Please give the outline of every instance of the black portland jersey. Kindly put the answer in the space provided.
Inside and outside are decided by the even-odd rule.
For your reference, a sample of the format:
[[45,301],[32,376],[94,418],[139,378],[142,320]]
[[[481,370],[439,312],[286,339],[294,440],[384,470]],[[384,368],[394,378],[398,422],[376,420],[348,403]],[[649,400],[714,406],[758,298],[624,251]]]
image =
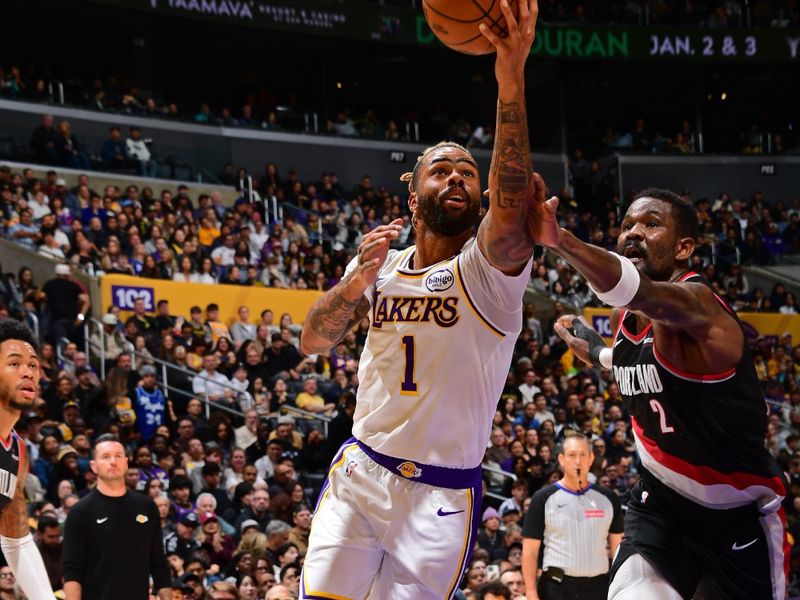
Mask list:
[[[637,317],[624,310],[620,316],[613,349],[613,373],[630,412],[636,445],[643,467],[642,476],[646,482],[655,480],[688,499],[707,508],[725,509],[757,502],[761,506],[777,507],[785,494],[779,467],[763,445],[767,421],[766,407],[746,338],[741,359],[735,367],[723,373],[704,375],[684,371],[672,365],[657,351],[650,323],[637,334],[630,333]],[[693,271],[678,280],[709,284]],[[738,317],[722,299],[716,296],[725,309],[738,321]]]
[[15,494],[20,464],[25,446],[21,441],[18,435],[12,430],[9,443],[0,440],[0,514],[11,501]]

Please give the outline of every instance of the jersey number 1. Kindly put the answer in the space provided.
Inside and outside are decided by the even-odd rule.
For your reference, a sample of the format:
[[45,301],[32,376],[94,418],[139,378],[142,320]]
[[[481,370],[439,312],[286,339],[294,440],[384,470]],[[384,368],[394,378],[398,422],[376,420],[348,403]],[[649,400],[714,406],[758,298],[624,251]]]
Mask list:
[[417,385],[414,380],[415,345],[415,339],[413,335],[407,335],[402,337],[402,344],[405,350],[405,367],[404,378],[401,385],[401,394],[406,395],[417,395]]

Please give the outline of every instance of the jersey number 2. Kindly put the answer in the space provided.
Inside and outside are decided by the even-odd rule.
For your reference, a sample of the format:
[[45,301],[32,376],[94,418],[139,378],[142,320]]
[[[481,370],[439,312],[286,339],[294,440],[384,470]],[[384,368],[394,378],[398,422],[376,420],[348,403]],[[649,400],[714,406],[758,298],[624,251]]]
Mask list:
[[650,406],[653,412],[658,413],[660,421],[660,427],[662,433],[673,433],[675,429],[671,426],[667,425],[666,415],[665,411],[663,407],[659,401],[655,399],[650,399]]
[[401,394],[406,395],[417,395],[417,385],[414,380],[415,356],[415,339],[413,335],[407,335],[402,337],[402,342],[405,352],[405,367],[404,378],[401,385]]

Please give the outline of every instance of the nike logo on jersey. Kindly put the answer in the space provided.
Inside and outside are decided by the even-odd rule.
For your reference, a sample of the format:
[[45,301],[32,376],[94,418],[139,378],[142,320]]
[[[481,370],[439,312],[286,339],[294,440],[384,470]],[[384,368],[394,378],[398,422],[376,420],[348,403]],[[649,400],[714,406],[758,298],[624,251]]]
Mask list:
[[736,543],[734,542],[732,546],[732,551],[737,551],[742,550],[754,544],[758,541],[758,537],[749,542],[740,546]]
[[465,512],[465,510],[453,511],[445,511],[442,506],[437,510],[437,515],[442,517],[461,513]]
[[100,518],[96,519],[96,522],[99,524],[105,523],[108,519],[108,517],[103,517],[105,518]]
[[622,344],[623,338],[619,338],[613,345],[613,347],[617,347],[621,342]]

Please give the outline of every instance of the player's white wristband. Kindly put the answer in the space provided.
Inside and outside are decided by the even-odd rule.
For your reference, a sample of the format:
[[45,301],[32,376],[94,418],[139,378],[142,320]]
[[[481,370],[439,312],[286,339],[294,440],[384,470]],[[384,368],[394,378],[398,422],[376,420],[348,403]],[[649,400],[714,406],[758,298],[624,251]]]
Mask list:
[[600,364],[607,369],[611,369],[612,365],[613,348],[605,348],[600,351],[598,356]]
[[51,588],[48,575],[39,551],[30,533],[21,538],[11,538],[3,536],[0,539],[0,547],[25,596],[30,600],[54,600],[55,596]]
[[604,303],[616,307],[622,307],[628,305],[634,298],[638,290],[640,283],[640,275],[634,264],[627,258],[623,256],[614,254],[619,260],[621,264],[621,276],[615,287],[608,291],[602,293],[589,286],[593,293]]

